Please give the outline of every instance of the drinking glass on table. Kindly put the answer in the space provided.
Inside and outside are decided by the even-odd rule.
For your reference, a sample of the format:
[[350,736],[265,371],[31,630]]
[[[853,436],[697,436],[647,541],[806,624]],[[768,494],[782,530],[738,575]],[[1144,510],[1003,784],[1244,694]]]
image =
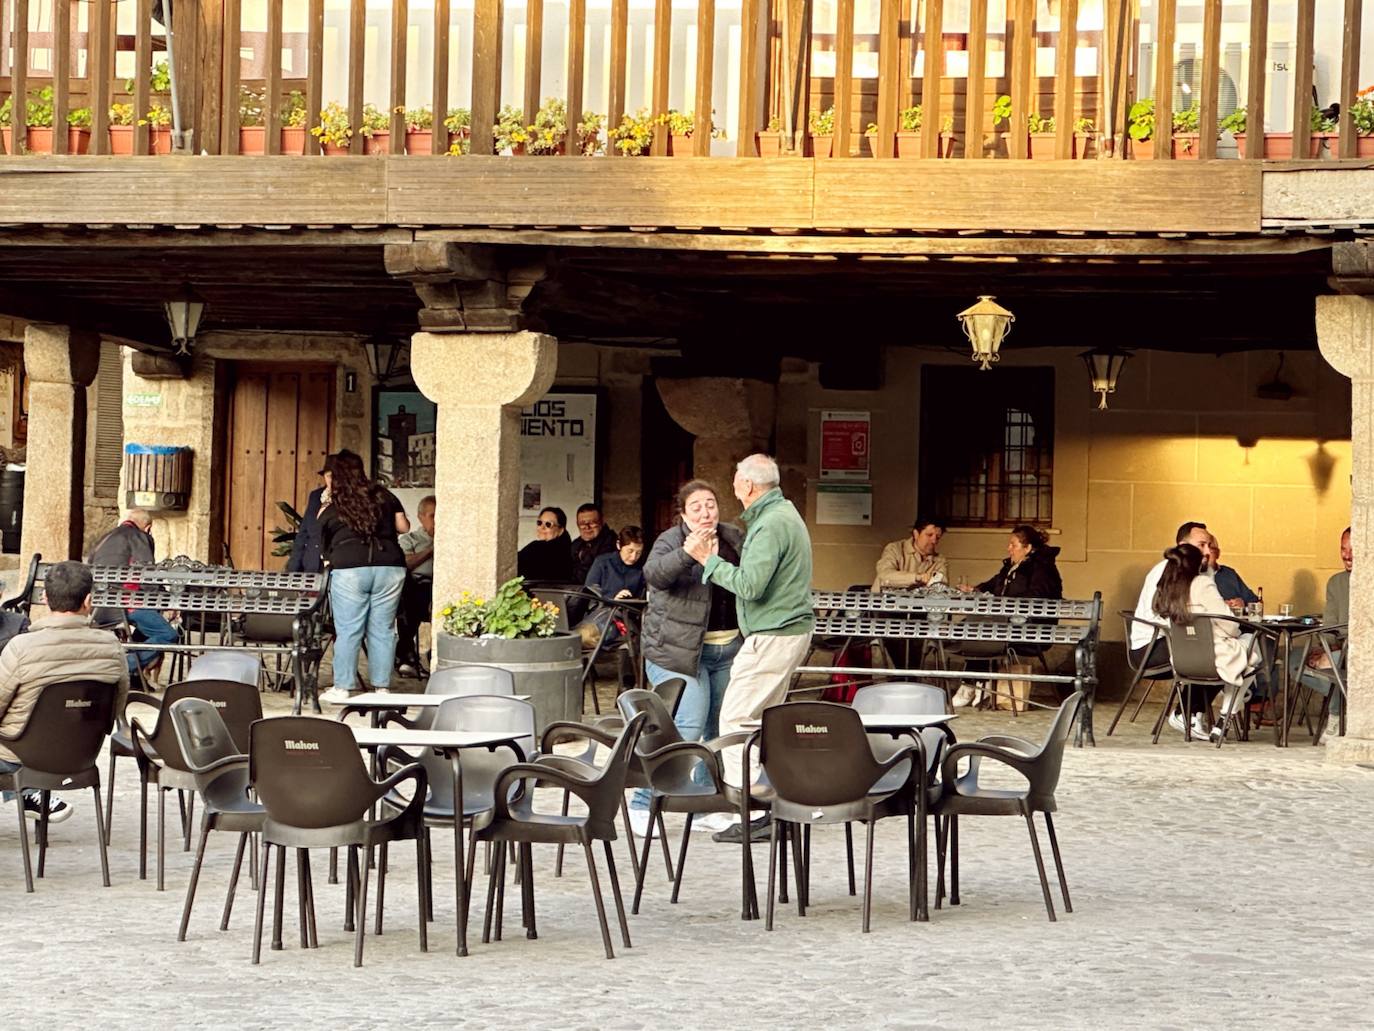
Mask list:
[[1293,607],[1291,603],[1282,603],[1280,606],[1280,615],[1285,619],[1291,618],[1293,613]]
[[1257,619],[1261,617],[1263,613],[1262,604],[1258,602],[1246,603],[1244,610],[1246,617]]

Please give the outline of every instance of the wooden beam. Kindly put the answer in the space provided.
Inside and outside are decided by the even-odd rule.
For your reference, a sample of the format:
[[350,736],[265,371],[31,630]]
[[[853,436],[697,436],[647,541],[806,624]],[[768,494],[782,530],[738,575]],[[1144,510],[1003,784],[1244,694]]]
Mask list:
[[26,152],[28,97],[28,40],[29,0],[13,0],[14,20],[11,37],[13,47],[11,67],[12,113],[11,121],[13,148],[16,154]]
[[446,154],[450,144],[449,133],[446,123],[448,113],[449,89],[450,0],[434,0],[433,48],[431,57],[433,73],[432,84],[432,100],[433,122],[431,141],[433,155]]
[[[654,27],[654,44],[652,54],[651,114],[659,117],[669,110],[669,83],[671,64],[672,0],[655,0]],[[662,157],[668,155],[669,133],[667,125],[660,122],[655,124],[650,152],[652,156]]]
[[1200,81],[1201,96],[1198,101],[1199,127],[1198,160],[1210,160],[1216,157],[1218,113],[1218,93],[1221,71],[1221,40],[1222,0],[1203,0],[1203,26],[1202,73]]
[[855,0],[836,0],[837,28],[835,39],[835,73],[833,81],[834,133],[831,157],[849,157],[853,127],[853,69]]
[[1345,0],[1344,9],[1342,47],[1342,60],[1339,84],[1340,116],[1338,122],[1339,139],[1337,156],[1341,158],[1353,158],[1357,156],[1357,140],[1353,119],[1353,108],[1360,85],[1359,75],[1362,16],[1362,0]]
[[[324,0],[309,0],[307,35],[307,82],[306,89],[307,125],[314,125],[319,117],[323,103]],[[311,133],[306,134],[306,155],[318,155],[321,151],[320,141]],[[240,0],[225,0],[230,3],[238,3]]]
[[[224,44],[221,75],[222,87],[220,138],[221,153],[228,155],[239,154],[239,96],[241,61],[241,0],[224,0],[224,25],[223,32]],[[318,102],[309,115],[312,123],[318,115],[319,107]],[[314,0],[320,4],[324,0]]]
[[964,140],[963,157],[968,158],[983,158],[984,152],[987,28],[987,4],[974,2],[970,7],[970,16],[968,40],[968,71],[965,103]]
[[501,77],[503,0],[474,0],[470,152],[474,155],[487,155],[492,153],[494,146],[493,130],[499,111]]
[[1018,159],[1029,158],[1029,143],[1027,123],[1033,100],[1032,93],[1035,76],[1036,35],[1035,26],[1035,0],[1008,0],[1009,6],[1014,3],[1014,21],[1010,28],[1012,39],[1012,53],[1010,87],[1012,107],[1008,132],[1008,149],[1010,157]]
[[586,18],[586,0],[569,0],[567,52],[567,113],[570,127],[581,120],[584,110],[585,46]]
[[70,110],[71,44],[71,15],[70,0],[53,0],[53,62],[54,154],[68,154],[68,133],[62,130],[67,124],[67,117]]
[[[525,44],[523,94],[525,124],[534,124],[541,102],[542,50],[544,11],[543,0],[526,0]],[[576,115],[570,111],[566,113],[570,137],[575,140]]]
[[279,155],[281,150],[280,114],[282,97],[282,67],[283,21],[282,4],[267,4],[268,25],[265,46],[266,71],[262,109],[262,116],[264,128],[265,153],[272,156]]
[[904,73],[900,67],[901,24],[900,20],[901,0],[880,0],[879,15],[879,48],[877,112],[877,132],[874,142],[874,156],[878,158],[893,158],[895,151],[895,137],[899,124],[899,102],[901,91],[900,78]]
[[923,158],[934,158],[939,156],[939,136],[941,125],[941,99],[944,63],[943,28],[943,0],[925,0],[925,21],[922,34],[924,57],[921,94],[922,117],[921,153]]
[[1154,84],[1155,122],[1153,157],[1157,160],[1172,160],[1172,93],[1174,73],[1174,52],[1176,9],[1176,0],[1157,0],[1157,18]]
[[739,104],[737,115],[738,137],[736,144],[736,155],[742,157],[757,156],[755,134],[760,130],[759,111],[763,90],[759,77],[760,50],[759,39],[767,20],[766,13],[762,9],[767,0],[742,0],[741,28]]
[[1247,100],[1246,105],[1246,143],[1244,159],[1260,160],[1264,154],[1264,135],[1266,84],[1265,79],[1269,65],[1267,51],[1269,8],[1269,0],[1250,0],[1250,21]]
[[1315,14],[1316,0],[1297,0],[1297,22],[1294,40],[1293,93],[1293,157],[1299,159],[1308,158],[1312,129],[1310,112],[1312,108]]
[[136,121],[134,132],[134,153],[141,155],[149,152],[150,127],[146,117],[149,112],[151,100],[150,81],[153,66],[151,40],[151,0],[137,0],[136,8],[133,110]]
[[[392,0],[390,53],[389,128],[389,154],[405,154],[405,139],[406,125],[405,110],[407,102],[406,91],[408,49],[408,0]],[[537,4],[540,0],[531,0]]]
[[1060,5],[1058,40],[1056,50],[1056,89],[1054,101],[1054,113],[1056,121],[1055,144],[1055,158],[1059,160],[1072,159],[1074,146],[1073,125],[1075,114],[1075,65],[1077,49],[1077,28],[1078,0],[1061,0]]
[[110,95],[114,41],[113,32],[113,4],[107,0],[93,0],[89,33],[87,38],[92,118],[91,152],[98,155],[109,153],[108,135]]
[[610,83],[608,110],[608,125],[613,128],[619,125],[625,112],[626,92],[626,82],[628,71],[628,27],[629,15],[628,0],[611,0]]
[[348,61],[347,70],[347,86],[348,94],[346,104],[349,122],[353,134],[348,149],[354,155],[363,153],[364,137],[361,131],[364,108],[365,59],[366,51],[366,0],[351,0],[350,4]]
[[[222,154],[221,129],[222,78],[224,43],[224,0],[200,0],[198,4],[173,7],[177,32],[177,53],[179,66],[183,51],[190,50],[190,67],[197,72],[197,97],[195,107],[195,133],[191,143],[197,151],[204,149],[210,154]],[[196,41],[194,48],[188,47],[185,41],[192,38]]]
[[697,43],[694,110],[695,114],[693,153],[699,157],[709,156],[711,151],[711,137],[714,130],[713,113],[714,82],[715,18],[715,0],[698,0]]

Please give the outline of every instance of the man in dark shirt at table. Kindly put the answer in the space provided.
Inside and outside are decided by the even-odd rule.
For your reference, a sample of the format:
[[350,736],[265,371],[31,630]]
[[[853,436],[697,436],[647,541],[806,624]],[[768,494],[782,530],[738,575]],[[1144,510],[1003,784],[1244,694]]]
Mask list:
[[1235,569],[1220,563],[1221,551],[1216,535],[1211,535],[1211,556],[1210,561],[1214,574],[1215,584],[1223,600],[1234,610],[1240,611],[1244,606],[1261,600],[1246,584]]

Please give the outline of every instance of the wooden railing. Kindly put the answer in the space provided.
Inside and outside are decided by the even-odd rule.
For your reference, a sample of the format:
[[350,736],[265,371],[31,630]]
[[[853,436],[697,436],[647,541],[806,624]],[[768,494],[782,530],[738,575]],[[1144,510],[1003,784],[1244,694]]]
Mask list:
[[[759,134],[780,123],[783,153],[826,153],[825,134],[808,132],[813,119],[833,119],[831,156],[938,156],[1083,157],[1215,158],[1219,134],[1205,130],[1181,146],[1131,138],[1132,110],[1141,95],[1140,39],[1152,41],[1154,84],[1174,84],[1179,36],[1177,0],[1154,0],[1153,14],[1142,22],[1138,0],[1103,0],[1101,24],[1084,25],[1079,0],[1059,0],[1057,24],[1037,26],[1035,0],[1007,0],[1005,24],[989,25],[986,3],[974,2],[966,24],[952,25],[941,0],[880,0],[877,31],[856,42],[855,0],[837,0],[833,74],[813,74],[813,27],[800,22],[812,6],[793,0],[742,0],[735,111],[730,111],[734,155],[760,155]],[[321,138],[306,132],[303,146],[287,146],[277,128],[291,97],[311,128],[328,102],[337,102],[351,133],[340,151],[447,154],[454,140],[447,126],[451,48],[461,45],[470,73],[470,151],[492,154],[501,97],[519,94],[526,122],[533,123],[545,94],[542,57],[551,46],[543,0],[525,0],[522,69],[502,68],[505,13],[502,0],[473,0],[472,33],[452,33],[453,0],[433,0],[429,90],[434,121],[429,137],[407,134],[407,87],[409,0],[391,0],[388,82],[368,86],[366,0],[348,0],[348,47],[337,53],[325,51],[325,0],[290,0],[305,16],[304,70],[285,76],[282,64],[284,2],[267,3],[260,77],[244,78],[242,0],[223,0],[217,5],[176,4],[177,71],[183,87],[181,116],[192,152],[241,153],[242,97],[260,97],[263,153],[321,153]],[[11,97],[15,125],[49,101],[31,91],[51,87],[51,124],[62,127],[73,112],[89,111],[89,151],[109,153],[111,102],[145,113],[154,102],[148,74],[165,49],[166,35],[151,22],[152,0],[123,0],[137,6],[135,32],[118,36],[115,0],[14,0],[0,7],[0,97]],[[1332,156],[1355,157],[1362,139],[1356,129],[1362,0],[1343,0],[1340,53],[1321,55],[1338,73],[1339,120],[1326,145]],[[718,78],[735,70],[716,67],[717,0],[698,0],[690,102],[694,117],[690,156],[712,154],[712,110]],[[1316,129],[1310,119],[1317,0],[1297,0],[1292,55],[1293,156],[1308,158]],[[1246,160],[1266,156],[1258,141],[1269,84],[1268,43],[1274,32],[1269,0],[1250,0],[1245,111],[1251,139],[1239,151]],[[1201,75],[1193,82],[1199,126],[1217,126],[1222,65],[1222,0],[1203,0],[1200,47],[1193,53]],[[647,107],[654,115],[668,110],[673,70],[685,71],[689,51],[674,36],[671,0],[655,0]],[[557,26],[566,48],[568,131],[574,135],[589,76],[587,0],[567,0],[567,24]],[[616,127],[627,112],[631,14],[628,0],[611,0],[606,128]],[[1154,88],[1154,126],[1170,127],[1175,117],[1173,89]],[[162,128],[142,121],[133,127],[133,152],[146,154]],[[660,156],[670,153],[669,127],[657,123],[644,153]],[[855,55],[876,45],[876,79],[856,75]],[[325,97],[326,64],[343,69],[344,96]],[[919,138],[897,137],[906,109],[921,109]],[[386,126],[368,140],[359,129],[375,104]],[[1031,117],[1053,119],[1053,133],[1033,141],[1028,130]],[[130,90],[114,72],[122,54],[137,70]],[[55,132],[50,149],[66,154],[80,133]],[[1095,74],[1080,75],[1076,62],[1087,48],[1095,51]],[[1038,50],[1053,47],[1053,75],[1037,67]],[[952,74],[948,56],[966,53],[964,75]],[[1004,67],[992,75],[987,57],[1000,46]],[[17,152],[32,134],[14,133],[9,147]],[[208,24],[200,12],[219,9],[221,15]],[[84,23],[75,16],[81,5],[90,7]]]

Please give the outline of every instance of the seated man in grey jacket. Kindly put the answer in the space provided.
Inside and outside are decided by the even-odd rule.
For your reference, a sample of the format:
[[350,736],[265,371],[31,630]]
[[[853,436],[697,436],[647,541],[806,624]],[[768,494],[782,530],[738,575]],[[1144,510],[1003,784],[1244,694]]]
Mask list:
[[[0,737],[15,737],[26,728],[39,695],[48,685],[75,680],[86,680],[117,685],[115,712],[122,711],[129,685],[128,669],[120,644],[112,632],[91,627],[93,581],[90,568],[80,562],[64,561],[51,566],[44,581],[49,615],[33,622],[29,631],[15,636],[0,653]],[[49,799],[49,821],[60,821],[70,815],[70,807],[54,795]],[[13,772],[19,768],[18,757],[0,744],[0,772]],[[23,803],[27,816],[38,819],[40,802],[37,792],[26,792]]]

